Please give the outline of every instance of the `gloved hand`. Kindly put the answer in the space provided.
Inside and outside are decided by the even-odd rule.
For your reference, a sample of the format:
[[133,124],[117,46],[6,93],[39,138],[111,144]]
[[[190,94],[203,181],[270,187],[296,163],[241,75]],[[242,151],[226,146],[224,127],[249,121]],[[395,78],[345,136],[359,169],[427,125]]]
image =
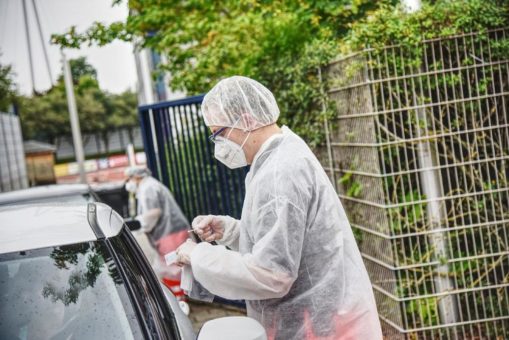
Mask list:
[[192,252],[196,246],[196,243],[190,239],[187,239],[184,243],[179,246],[176,251],[177,259],[176,264],[180,266],[186,265],[190,264],[190,257]]
[[219,240],[223,238],[225,230],[226,218],[227,216],[204,215],[195,217],[192,223],[192,227],[195,233],[199,236],[201,240],[208,242]]
[[238,242],[240,229],[239,228],[239,221],[229,216],[221,216],[207,215],[205,216],[197,216],[192,223],[192,227],[195,232],[200,238],[202,240],[208,242],[217,241],[217,243],[230,247],[234,249],[238,249]]

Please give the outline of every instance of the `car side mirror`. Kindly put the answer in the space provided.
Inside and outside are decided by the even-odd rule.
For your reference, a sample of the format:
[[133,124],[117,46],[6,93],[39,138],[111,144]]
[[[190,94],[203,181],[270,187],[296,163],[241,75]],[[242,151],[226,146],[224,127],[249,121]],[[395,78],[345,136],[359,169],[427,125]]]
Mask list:
[[197,340],[214,340],[218,339],[227,340],[235,340],[239,339],[252,340],[267,340],[267,338],[265,330],[259,322],[251,318],[247,317],[238,316],[236,317],[225,317],[212,320],[205,323],[201,329],[198,336]]
[[133,218],[125,218],[124,221],[127,227],[132,231],[137,230],[141,228],[141,223],[137,220]]

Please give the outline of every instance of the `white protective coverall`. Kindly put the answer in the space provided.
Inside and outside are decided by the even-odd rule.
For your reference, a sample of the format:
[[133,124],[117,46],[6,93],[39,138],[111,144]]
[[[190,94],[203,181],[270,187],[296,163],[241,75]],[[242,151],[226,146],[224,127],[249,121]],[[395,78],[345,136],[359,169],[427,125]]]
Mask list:
[[[140,183],[136,192],[138,216],[136,217],[142,225],[142,229],[153,248],[157,251],[157,255],[151,253],[146,246],[143,249],[148,258],[153,258],[151,263],[157,275],[161,277],[167,277],[173,279],[179,279],[180,275],[180,268],[174,265],[169,267],[165,265],[164,260],[162,256],[174,250],[188,238],[188,232],[189,224],[181,209],[168,188],[151,176],[146,176]],[[138,241],[142,246],[144,242],[142,235],[135,235]]]
[[138,216],[143,227],[146,231],[150,240],[156,249],[160,239],[170,234],[174,234],[179,232],[188,230],[189,224],[176,201],[168,188],[151,176],[146,176],[140,183],[136,193]]
[[317,159],[302,139],[284,126],[283,133],[273,136],[262,145],[253,162],[246,179],[246,195],[240,221],[224,216],[225,232],[217,247],[203,241],[197,245],[191,254],[191,268],[198,283],[213,294],[229,299],[246,299],[248,315],[260,321],[267,331],[269,339],[381,339],[382,335],[371,284],[344,210],[333,187]]

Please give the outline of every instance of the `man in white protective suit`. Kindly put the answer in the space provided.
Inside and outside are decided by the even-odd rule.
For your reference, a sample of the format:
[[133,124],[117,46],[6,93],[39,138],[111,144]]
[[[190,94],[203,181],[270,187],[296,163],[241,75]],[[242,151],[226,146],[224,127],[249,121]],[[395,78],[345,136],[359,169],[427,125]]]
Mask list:
[[[275,124],[279,116],[279,110],[273,94],[257,81],[242,76],[235,76],[219,81],[205,97],[202,106],[204,120],[212,133],[211,139],[215,144],[215,157],[231,169],[251,165],[245,181],[246,194],[240,221],[228,216],[197,216],[192,223],[193,229],[204,242],[197,244],[189,240],[177,249],[178,263],[191,270],[199,288],[226,299],[245,299],[249,316],[259,321],[265,327],[269,339],[351,339],[374,340],[383,338],[371,285],[344,210],[334,189],[319,162],[305,142],[287,127]],[[206,297],[205,293],[196,293],[197,297]],[[211,245],[210,241],[216,241],[218,245]]]
[[142,248],[146,256],[149,260],[156,274],[170,285],[180,285],[180,267],[173,265],[167,267],[164,263],[163,255],[176,249],[188,238],[188,229],[189,223],[180,208],[170,191],[166,186],[151,176],[150,170],[143,167],[133,166],[125,169],[125,175],[127,179],[125,186],[127,191],[135,194],[137,201],[137,216],[135,217],[140,223],[141,229],[132,233]]

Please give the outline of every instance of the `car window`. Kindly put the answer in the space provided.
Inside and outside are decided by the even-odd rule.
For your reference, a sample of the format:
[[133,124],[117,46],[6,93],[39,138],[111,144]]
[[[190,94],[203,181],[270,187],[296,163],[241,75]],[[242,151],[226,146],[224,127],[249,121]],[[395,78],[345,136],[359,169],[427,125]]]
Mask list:
[[138,301],[139,307],[143,315],[143,322],[145,322],[145,329],[150,332],[150,336],[155,337],[161,332],[166,334],[166,337],[173,338],[177,338],[178,330],[176,321],[169,308],[164,295],[161,290],[160,285],[152,270],[131,234],[125,227],[119,235],[109,240],[114,248],[118,260],[121,264],[122,268],[126,269],[125,274],[133,288],[133,293]]
[[18,252],[0,255],[0,339],[141,339],[142,333],[121,276],[106,246],[100,241],[80,244],[46,248],[38,250]]

